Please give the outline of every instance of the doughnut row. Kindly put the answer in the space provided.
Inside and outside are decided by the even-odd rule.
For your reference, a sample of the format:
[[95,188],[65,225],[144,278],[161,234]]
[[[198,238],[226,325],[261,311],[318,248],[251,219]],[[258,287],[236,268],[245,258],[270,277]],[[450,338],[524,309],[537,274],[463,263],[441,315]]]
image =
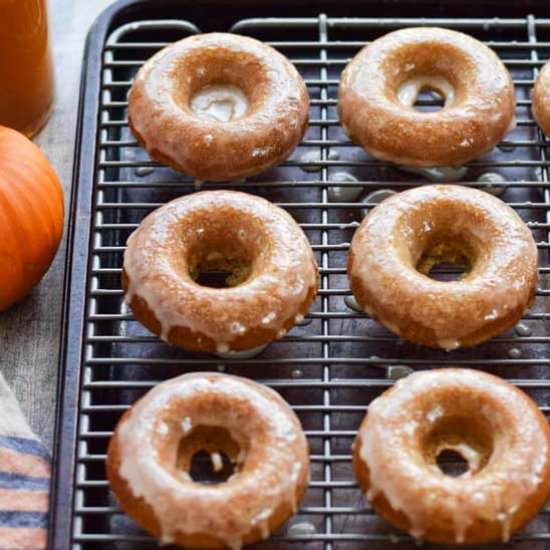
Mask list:
[[[310,467],[307,440],[296,415],[276,391],[250,380],[220,373],[194,373],[167,380],[149,391],[120,418],[110,442],[107,457],[107,477],[122,509],[163,544],[172,543],[189,548],[229,548],[233,550],[268,537],[296,512],[307,488]],[[467,369],[444,369],[412,373],[372,402],[353,445],[353,466],[360,487],[380,515],[415,538],[450,544],[479,544],[507,540],[538,512],[550,496],[550,427],[535,403],[524,392],[497,377]],[[209,455],[214,472],[224,469],[223,455],[234,469],[228,479],[212,485],[193,478],[192,461],[201,450]],[[447,475],[437,461],[442,452],[456,452],[466,460],[467,470],[457,476]]]
[[[287,158],[305,134],[308,120],[309,98],[305,83],[293,65],[279,52],[253,38],[222,33],[210,33],[186,38],[159,51],[141,67],[130,90],[128,112],[130,129],[152,158],[201,180],[229,180],[247,177],[277,165]],[[348,64],[341,75],[338,106],[341,124],[350,139],[376,158],[411,167],[459,166],[491,150],[515,125],[515,99],[513,82],[507,69],[495,53],[479,41],[463,33],[441,28],[408,28],[389,33],[366,46]],[[550,67],[548,63],[538,76],[533,95],[533,114],[543,130],[550,133]],[[422,90],[431,90],[442,98],[444,105],[439,112],[420,112],[413,107]]]
[[[286,211],[259,197],[235,191],[218,190],[195,193],[174,200],[148,215],[129,239],[123,262],[122,285],[136,319],[168,343],[192,351],[224,354],[238,352],[253,353],[285,334],[304,319],[317,295],[319,275],[314,253],[302,229]],[[413,342],[449,351],[483,342],[513,327],[534,301],[538,279],[538,251],[530,230],[515,211],[498,198],[475,189],[453,185],[425,185],[391,196],[369,212],[353,236],[348,259],[348,278],[358,306],[398,336]],[[447,262],[464,266],[464,274],[456,281],[438,281],[429,276],[432,267]],[[200,280],[203,272],[225,273],[223,288],[209,286]]]
[[[106,465],[108,481],[122,509],[161,543],[193,548],[240,550],[242,545],[268,538],[294,514],[305,496],[310,474],[308,441],[297,416],[282,396],[266,386],[237,376],[197,372],[170,379],[154,387],[122,415],[110,440]],[[550,426],[534,401],[518,388],[495,376],[473,370],[449,368],[417,372],[402,379],[370,403],[352,447],[353,466],[358,485],[380,517],[419,540],[450,544],[482,544],[507,540],[538,513],[550,496]],[[254,355],[302,322],[316,300],[320,277],[312,245],[291,214],[260,197],[232,190],[198,192],[173,200],[148,215],[129,238],[122,265],[122,288],[136,320],[164,341],[185,350],[241,358]],[[347,274],[358,307],[402,339],[448,351],[481,343],[511,328],[533,304],[538,284],[538,253],[531,231],[513,209],[493,195],[458,185],[424,185],[389,197],[369,211],[356,231],[348,251]],[[247,177],[282,163],[302,139],[307,129],[309,98],[305,84],[293,65],[276,50],[251,38],[221,33],[189,37],[161,50],[140,69],[129,93],[129,126],[139,142],[154,159],[197,178],[222,181]],[[511,76],[495,53],[478,41],[462,33],[438,28],[411,28],[390,33],[363,48],[344,69],[340,82],[338,107],[341,125],[350,138],[376,158],[411,167],[456,167],[491,150],[514,125],[515,96]],[[550,70],[545,66],[535,84],[532,113],[545,132],[550,132]],[[413,108],[421,91],[428,89],[440,95],[444,104],[439,112],[421,112]],[[194,463],[200,453],[209,457],[214,475],[229,474],[215,483],[198,480]],[[463,267],[458,280],[441,281],[430,276],[435,266],[448,263]],[[448,452],[463,458],[466,470],[453,474],[445,471],[439,459]]]

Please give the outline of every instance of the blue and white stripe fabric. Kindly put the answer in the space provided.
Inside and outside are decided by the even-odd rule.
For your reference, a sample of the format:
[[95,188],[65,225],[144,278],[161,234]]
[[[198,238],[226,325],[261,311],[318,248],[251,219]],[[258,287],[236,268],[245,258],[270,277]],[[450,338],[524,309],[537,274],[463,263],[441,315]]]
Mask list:
[[50,477],[50,455],[40,441],[34,436],[24,418],[14,396],[0,374],[0,550],[42,550],[46,548]]

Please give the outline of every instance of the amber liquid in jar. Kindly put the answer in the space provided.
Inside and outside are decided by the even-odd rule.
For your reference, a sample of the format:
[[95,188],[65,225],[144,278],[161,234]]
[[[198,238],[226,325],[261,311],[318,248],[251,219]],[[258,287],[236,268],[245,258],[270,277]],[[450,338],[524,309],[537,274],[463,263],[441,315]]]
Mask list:
[[53,70],[48,30],[46,0],[0,0],[0,125],[11,127],[29,136],[33,135],[44,125],[53,107],[54,89]]

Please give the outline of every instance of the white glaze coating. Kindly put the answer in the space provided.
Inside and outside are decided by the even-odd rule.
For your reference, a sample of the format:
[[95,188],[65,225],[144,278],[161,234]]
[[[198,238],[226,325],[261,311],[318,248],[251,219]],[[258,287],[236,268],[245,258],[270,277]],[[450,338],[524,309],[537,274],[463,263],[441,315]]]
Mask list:
[[[264,537],[269,535],[269,518],[278,505],[286,504],[295,509],[298,484],[303,484],[308,477],[307,443],[297,418],[281,397],[272,390],[248,380],[228,375],[198,373],[184,375],[158,385],[136,403],[117,427],[118,446],[121,459],[119,474],[127,483],[134,497],[141,497],[150,505],[160,525],[163,543],[173,541],[177,534],[213,534],[233,550],[239,549],[245,536],[258,524]],[[182,416],[191,419],[192,426],[211,426],[225,428],[243,452],[239,470],[223,483],[215,485],[196,483],[187,476],[181,476],[176,466],[177,449],[181,438],[180,424]],[[159,440],[158,426],[162,421],[169,426],[170,435]],[[220,469],[221,459],[218,453],[212,453],[213,468]]]
[[[290,320],[294,323],[313,289],[317,288],[317,268],[314,256],[306,236],[289,214],[264,199],[243,193],[228,191],[209,191],[197,193],[174,200],[150,214],[129,238],[124,258],[124,269],[129,281],[126,299],[130,304],[135,295],[144,300],[161,325],[161,337],[167,341],[173,327],[186,327],[199,337],[206,336],[216,342],[218,354],[241,349],[231,344],[246,336],[248,331],[260,328],[279,334],[283,326]],[[244,248],[265,246],[258,254],[259,260],[255,262],[252,275],[242,284],[229,288],[218,289],[198,285],[191,278],[185,256],[191,244],[205,238],[212,227],[222,227],[229,219]],[[243,229],[237,230],[236,224],[241,224]]]
[[182,432],[185,434],[189,433],[192,429],[193,426],[192,421],[190,417],[186,416],[187,417],[184,417],[181,424],[182,428]]
[[[235,86],[227,85],[210,85],[200,90],[191,98],[190,105],[191,110],[198,116],[207,120],[212,120],[220,122],[227,122],[241,118],[245,115],[248,109],[249,105],[248,99],[241,89]],[[206,138],[207,144],[211,143],[214,138],[212,135],[210,139]]]
[[[474,189],[451,185],[430,185],[416,188],[389,198],[372,210],[355,233],[351,246],[349,270],[353,292],[360,306],[370,313],[374,313],[383,324],[401,336],[406,329],[408,338],[417,337],[416,326],[428,330],[435,341],[428,343],[450,351],[460,346],[461,341],[499,319],[530,304],[537,279],[537,249],[530,231],[516,213],[501,201],[491,195]],[[416,267],[429,242],[438,234],[441,241],[451,243],[462,235],[471,240],[481,252],[471,272],[461,280],[445,282],[434,280],[417,271]]]
[[[508,383],[488,374],[465,369],[441,369],[415,373],[397,382],[392,389],[373,401],[358,433],[359,456],[369,470],[369,490],[367,495],[371,500],[382,493],[392,508],[403,513],[410,522],[410,534],[420,538],[428,531],[430,523],[436,517],[454,521],[455,543],[464,542],[468,528],[478,520],[497,521],[502,525],[501,539],[508,540],[511,517],[538,487],[544,472],[548,472],[550,458],[546,432],[541,431],[546,421],[526,395]],[[447,407],[458,409],[466,417],[470,414],[479,418],[488,426],[493,443],[493,449],[486,464],[480,469],[480,453],[465,442],[453,445],[443,444],[444,449],[454,448],[466,458],[471,468],[470,474],[459,477],[446,476],[424,454],[422,443],[438,423],[443,421],[449,413]],[[433,403],[439,403],[444,407],[442,413],[433,418]],[[417,422],[416,431],[404,429],[409,422]],[[432,413],[432,422],[428,417]]]

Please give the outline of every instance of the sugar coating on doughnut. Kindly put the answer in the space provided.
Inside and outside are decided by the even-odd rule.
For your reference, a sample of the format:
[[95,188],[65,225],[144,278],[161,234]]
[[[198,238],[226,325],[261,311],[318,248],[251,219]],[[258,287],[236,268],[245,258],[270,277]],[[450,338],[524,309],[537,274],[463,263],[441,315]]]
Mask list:
[[[452,517],[455,543],[468,542],[468,528],[480,521],[500,523],[502,541],[509,540],[511,523],[534,491],[543,491],[540,507],[549,493],[550,451],[546,421],[534,403],[522,392],[510,384],[494,376],[467,369],[440,369],[412,374],[401,380],[370,404],[367,416],[360,429],[357,442],[360,460],[367,466],[369,483],[367,495],[371,501],[382,494],[393,510],[403,513],[408,520],[410,534],[418,538],[429,537],[431,525],[440,517],[442,523]],[[447,416],[458,414],[465,418],[479,416],[489,427],[494,446],[486,464],[480,468],[481,453],[466,442],[444,445],[445,449],[456,449],[468,461],[471,471],[460,477],[451,477],[442,473],[436,465],[424,457],[421,440],[435,425]],[[472,409],[457,411],[456,399],[460,402],[467,393]],[[534,516],[537,510],[532,510],[529,515]]]
[[[150,214],[130,237],[124,257],[124,269],[128,277],[126,300],[130,303],[136,295],[144,300],[161,325],[161,337],[168,341],[170,332],[174,327],[186,327],[200,338],[206,336],[217,343],[216,352],[224,353],[234,349],[233,343],[258,328],[272,331],[274,339],[287,324],[294,321],[309,304],[308,297],[317,289],[318,273],[314,256],[306,236],[289,214],[264,199],[243,193],[228,191],[207,191],[176,199]],[[245,282],[231,288],[217,289],[198,285],[191,279],[186,252],[209,232],[214,221],[225,233],[241,224],[236,236],[243,248],[258,247],[260,240],[264,245],[253,265],[253,272]],[[250,347],[267,343],[261,340]]]
[[[290,408],[275,391],[248,380],[230,375],[199,373],[184,375],[158,385],[132,407],[131,412],[119,424],[116,431],[121,459],[119,474],[126,482],[134,497],[143,498],[152,509],[160,526],[162,544],[173,542],[178,534],[212,534],[233,550],[240,549],[244,537],[257,527],[266,539],[269,535],[269,519],[279,505],[288,505],[295,512],[298,483],[304,483],[308,476],[307,442],[296,417]],[[197,426],[212,426],[226,429],[241,449],[237,473],[223,483],[215,485],[196,483],[176,467],[178,442]],[[220,467],[222,457],[212,455],[213,467]],[[205,400],[219,405],[215,407],[202,404]],[[158,429],[164,423],[169,429]]]
[[[356,232],[352,241],[348,267],[352,289],[360,306],[394,332],[419,343],[450,350],[466,345],[472,345],[490,337],[514,324],[533,300],[537,279],[537,248],[530,231],[516,213],[499,199],[485,192],[455,185],[428,185],[406,191],[389,198],[372,210]],[[417,270],[424,254],[439,243],[457,243],[473,250],[474,259],[470,272],[458,281],[436,281]]]

